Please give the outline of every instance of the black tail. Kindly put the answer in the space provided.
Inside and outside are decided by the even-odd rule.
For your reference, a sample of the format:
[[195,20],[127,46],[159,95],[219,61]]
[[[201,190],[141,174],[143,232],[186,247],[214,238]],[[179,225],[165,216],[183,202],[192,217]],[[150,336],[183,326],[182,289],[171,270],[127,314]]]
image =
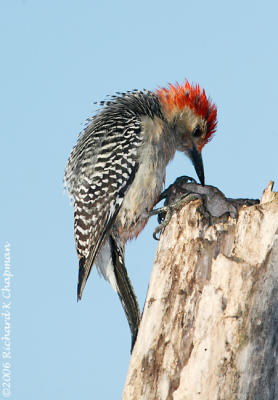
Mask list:
[[79,262],[79,273],[78,277],[77,296],[77,301],[80,300],[81,300],[83,290],[88,276],[88,274],[86,274],[85,265],[86,260],[85,257],[82,257]]
[[137,299],[126,269],[125,266],[123,253],[112,236],[110,234],[110,239],[112,254],[112,259],[114,267],[114,270],[118,288],[118,294],[125,312],[129,325],[131,333],[131,352],[132,352],[136,339],[138,331],[140,320],[140,311]]

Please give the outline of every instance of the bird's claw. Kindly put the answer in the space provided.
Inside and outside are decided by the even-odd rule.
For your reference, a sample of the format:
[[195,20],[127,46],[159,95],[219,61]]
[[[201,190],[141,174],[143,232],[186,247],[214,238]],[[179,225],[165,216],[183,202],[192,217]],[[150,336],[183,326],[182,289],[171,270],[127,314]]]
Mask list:
[[[159,224],[155,229],[153,233],[153,237],[155,240],[159,240],[158,234],[160,234],[163,229],[167,226],[174,212],[175,211],[181,208],[183,205],[200,198],[202,197],[201,195],[193,193],[187,193],[184,195],[175,202],[172,204],[167,204],[164,206],[160,208],[153,210],[150,214],[151,216],[156,215],[158,215],[158,220]],[[168,197],[165,202],[166,203],[168,199]]]
[[165,205],[169,204],[171,200],[172,197],[176,197],[178,191],[182,192],[186,192],[186,190],[184,190],[182,185],[191,184],[189,183],[197,184],[196,180],[194,178],[187,176],[181,176],[176,179],[175,182],[162,192],[161,193],[156,203],[154,204],[158,204],[161,200],[165,199]]

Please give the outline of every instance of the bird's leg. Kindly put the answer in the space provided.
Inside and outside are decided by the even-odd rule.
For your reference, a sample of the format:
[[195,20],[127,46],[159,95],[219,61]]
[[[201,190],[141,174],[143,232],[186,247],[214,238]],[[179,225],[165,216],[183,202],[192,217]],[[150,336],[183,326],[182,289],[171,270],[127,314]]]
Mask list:
[[[193,178],[187,176],[183,176],[176,179],[176,181],[160,194],[159,198],[156,204],[165,198],[164,206],[154,210],[150,214],[151,216],[158,215],[159,226],[155,229],[153,233],[153,239],[158,240],[157,234],[161,232],[169,222],[171,218],[174,211],[180,208],[185,204],[197,199],[201,197],[201,195],[188,192],[189,191],[185,189],[180,185],[189,183],[198,184]],[[177,196],[179,196],[178,200],[176,201]],[[171,202],[174,201],[174,203]]]
[[153,210],[150,214],[151,216],[156,215],[158,215],[158,220],[159,224],[155,229],[153,233],[153,238],[156,240],[160,240],[157,236],[168,224],[173,214],[173,212],[179,209],[184,205],[188,203],[197,199],[202,198],[202,196],[198,194],[191,193],[187,193],[178,199],[179,200],[172,204],[169,204],[160,208]]

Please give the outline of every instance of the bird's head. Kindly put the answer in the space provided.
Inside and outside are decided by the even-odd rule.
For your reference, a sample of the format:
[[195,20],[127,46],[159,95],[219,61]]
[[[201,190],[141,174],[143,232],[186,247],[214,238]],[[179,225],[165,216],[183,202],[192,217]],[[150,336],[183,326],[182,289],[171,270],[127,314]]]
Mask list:
[[200,89],[199,85],[191,85],[187,80],[184,85],[171,85],[170,83],[168,88],[158,88],[157,94],[165,116],[169,125],[170,129],[174,132],[177,150],[181,151],[187,154],[191,160],[202,185],[205,183],[203,163],[201,152],[203,147],[211,138],[216,129],[217,121],[217,109],[210,99],[206,97],[205,91]]

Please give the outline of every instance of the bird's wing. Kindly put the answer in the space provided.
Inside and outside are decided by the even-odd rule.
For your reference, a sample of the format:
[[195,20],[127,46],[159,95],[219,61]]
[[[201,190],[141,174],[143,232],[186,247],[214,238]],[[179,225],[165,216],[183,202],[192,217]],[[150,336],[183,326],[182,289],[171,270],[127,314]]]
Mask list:
[[74,227],[76,246],[80,261],[79,266],[78,299],[80,299],[88,277],[99,250],[106,239],[111,229],[123,201],[124,195],[134,178],[137,168],[137,161],[138,149],[142,143],[141,120],[135,117],[129,123],[127,127],[120,126],[115,124],[107,127],[101,127],[101,131],[94,125],[94,132],[86,132],[79,140],[70,159],[66,172],[66,180],[68,184],[70,194],[74,196]]

